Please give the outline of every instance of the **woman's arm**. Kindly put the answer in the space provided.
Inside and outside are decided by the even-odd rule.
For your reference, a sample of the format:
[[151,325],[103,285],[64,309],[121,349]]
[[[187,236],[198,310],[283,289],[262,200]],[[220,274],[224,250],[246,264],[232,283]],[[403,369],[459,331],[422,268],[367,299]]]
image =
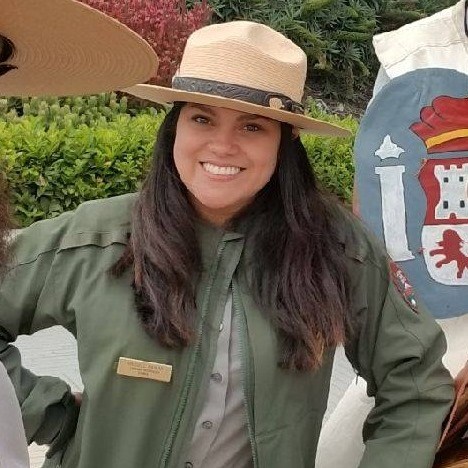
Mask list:
[[363,436],[366,447],[359,468],[431,468],[440,436],[442,423],[448,412],[453,399],[453,383],[449,373],[443,366],[441,359],[446,349],[445,338],[442,331],[422,304],[409,304],[416,300],[413,295],[405,299],[401,288],[405,287],[396,269],[392,269],[386,264],[368,266],[364,281],[357,288],[361,308],[358,313],[359,331],[353,346],[347,346],[348,355],[359,373],[367,380],[367,393],[375,398],[375,405],[367,417],[363,430]]
[[51,444],[52,452],[59,449],[68,438],[73,430],[78,414],[78,407],[68,385],[57,377],[37,376],[22,367],[20,353],[12,344],[20,334],[31,334],[41,329],[58,324],[73,328],[72,318],[63,316],[57,305],[55,294],[59,273],[54,270],[54,261],[57,246],[67,215],[58,219],[39,223],[23,231],[16,240],[13,249],[13,265],[0,286],[0,360],[6,368],[15,389],[21,408],[26,435],[29,444],[33,441],[39,444]]

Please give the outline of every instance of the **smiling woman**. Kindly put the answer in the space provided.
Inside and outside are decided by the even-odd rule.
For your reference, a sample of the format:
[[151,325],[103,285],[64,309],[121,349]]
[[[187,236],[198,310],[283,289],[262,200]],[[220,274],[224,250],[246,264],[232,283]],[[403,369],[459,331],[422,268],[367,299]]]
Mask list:
[[48,466],[118,468],[139,467],[312,468],[326,404],[335,347],[343,343],[354,368],[365,377],[377,401],[364,432],[368,444],[360,468],[393,468],[399,459],[399,468],[426,468],[432,464],[442,422],[448,411],[453,394],[452,383],[440,360],[445,348],[443,334],[422,306],[413,311],[395,285],[385,252],[351,213],[318,187],[299,134],[304,131],[331,136],[347,136],[345,130],[305,115],[301,104],[307,68],[306,53],[282,35],[262,24],[241,21],[203,27],[190,36],[172,89],[146,85],[130,88],[134,94],[160,102],[175,102],[158,131],[151,168],[139,194],[86,203],[74,212],[28,227],[17,239],[15,253],[18,263],[0,288],[0,326],[13,341],[19,329],[31,331],[53,324],[62,324],[76,335],[84,389],[78,422],[69,416],[70,396],[59,382],[36,379],[26,390],[19,360],[12,363],[20,393],[30,392],[32,408],[42,407],[57,394],[63,395],[62,407],[29,416],[46,428],[60,428],[49,453]]
[[188,104],[182,108],[177,125],[174,147],[174,161],[181,180],[190,192],[192,201],[196,209],[203,218],[216,225],[223,226],[254,199],[255,195],[265,186],[275,171],[281,135],[280,125],[278,121],[237,111],[198,104]]
[[[121,271],[135,261],[135,287],[141,298],[139,312],[148,332],[168,346],[188,345],[193,334],[193,299],[190,295],[192,278],[200,268],[193,232],[195,219],[199,218],[223,229],[244,229],[248,224],[257,259],[252,268],[259,300],[265,310],[278,310],[277,323],[288,345],[279,359],[285,367],[300,369],[315,369],[322,363],[324,344],[335,346],[343,341],[348,322],[343,259],[333,247],[337,241],[330,226],[333,216],[326,206],[331,201],[317,189],[315,178],[309,167],[306,152],[299,138],[293,138],[291,126],[271,119],[228,109],[196,104],[176,103],[161,127],[154,154],[154,170],[150,172],[137,203],[131,247],[118,264],[116,271]],[[306,288],[297,288],[292,279],[302,277],[321,284],[324,277],[331,280],[322,285],[320,294],[313,294]],[[153,261],[148,256],[149,248],[165,253]],[[311,311],[324,308],[328,311],[327,317],[320,317]],[[312,241],[314,237],[322,239],[321,249]],[[277,308],[280,303],[291,304],[291,309]],[[180,258],[178,262],[165,263],[165,259]],[[310,310],[305,324],[300,316]],[[290,276],[282,276],[285,269],[291,272]],[[307,347],[299,345],[298,335]],[[224,174],[226,166],[233,174]],[[315,329],[314,335],[310,334],[309,326]],[[258,231],[270,235],[255,235]]]

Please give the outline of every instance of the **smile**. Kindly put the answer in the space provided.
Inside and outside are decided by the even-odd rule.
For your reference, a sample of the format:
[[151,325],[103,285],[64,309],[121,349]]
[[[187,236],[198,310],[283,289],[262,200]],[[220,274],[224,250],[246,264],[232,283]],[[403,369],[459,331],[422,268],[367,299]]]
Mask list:
[[204,162],[206,163],[202,163],[202,166],[205,171],[211,174],[218,175],[234,175],[238,174],[241,170],[241,168],[240,167],[232,166],[218,166],[211,163]]

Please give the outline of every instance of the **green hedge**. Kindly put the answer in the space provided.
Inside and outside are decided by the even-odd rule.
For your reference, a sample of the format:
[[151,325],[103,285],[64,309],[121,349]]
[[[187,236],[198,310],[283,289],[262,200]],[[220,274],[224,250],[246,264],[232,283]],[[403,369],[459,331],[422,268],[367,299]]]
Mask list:
[[20,98],[0,99],[0,168],[7,173],[11,190],[12,202],[18,224],[24,226],[41,219],[52,217],[74,208],[83,201],[135,190],[154,140],[154,135],[161,117],[157,117],[153,109],[134,110],[129,108],[126,97],[119,97],[114,93],[83,97],[60,98]]
[[[73,209],[83,201],[109,197],[135,191],[146,172],[157,130],[164,116],[164,112],[157,113],[154,109],[144,109],[134,116],[128,114],[124,104],[114,94],[87,98],[81,109],[67,99],[42,101],[31,100],[0,102],[0,166],[8,175],[16,218],[20,226],[26,226],[35,221],[56,216],[62,212]],[[305,135],[303,139],[312,163],[323,184],[345,200],[349,200],[351,196],[353,175],[352,138],[339,140]],[[342,125],[356,132],[357,121],[350,117],[343,119],[332,116],[327,116],[316,109],[311,109],[313,115]],[[18,115],[17,109],[25,109],[27,115]],[[97,105],[90,109],[88,100]],[[108,113],[109,102],[115,102]]]
[[354,175],[354,159],[353,155],[354,137],[357,132],[359,124],[357,119],[350,116],[344,117],[333,115],[329,115],[315,107],[312,100],[308,101],[309,115],[341,126],[351,131],[353,136],[348,138],[325,138],[309,134],[303,134],[301,138],[307,151],[310,161],[319,180],[324,188],[335,194],[341,199],[346,202],[351,202],[352,198]]

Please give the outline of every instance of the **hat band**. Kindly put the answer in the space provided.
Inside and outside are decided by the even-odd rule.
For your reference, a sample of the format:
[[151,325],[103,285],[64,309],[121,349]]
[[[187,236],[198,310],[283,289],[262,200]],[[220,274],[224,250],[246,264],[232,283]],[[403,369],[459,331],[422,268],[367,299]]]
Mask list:
[[227,83],[196,78],[182,77],[178,76],[173,78],[172,83],[172,88],[183,91],[200,93],[223,97],[229,99],[238,100],[278,110],[283,110],[298,114],[304,114],[304,107],[299,103],[280,93],[273,93],[248,87]]

